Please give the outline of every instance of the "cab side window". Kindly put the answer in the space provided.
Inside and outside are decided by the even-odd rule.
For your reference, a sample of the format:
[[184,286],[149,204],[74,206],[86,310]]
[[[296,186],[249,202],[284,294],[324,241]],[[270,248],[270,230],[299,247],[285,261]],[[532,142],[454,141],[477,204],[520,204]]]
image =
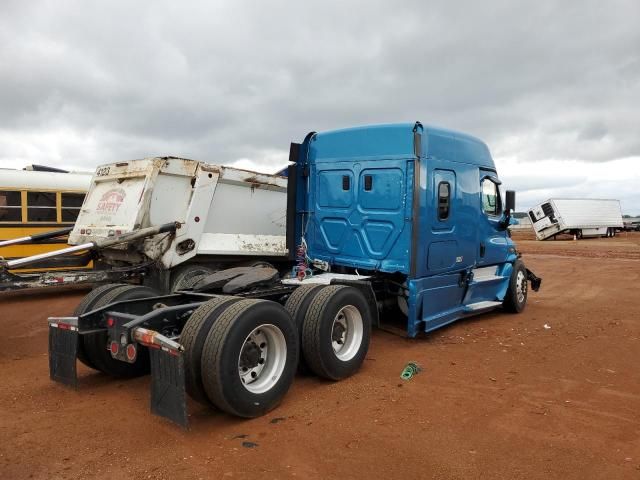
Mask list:
[[449,218],[450,206],[450,186],[449,182],[444,181],[439,183],[438,188],[438,219],[443,222]]
[[487,178],[486,178],[482,180],[481,187],[482,208],[484,213],[491,216],[496,216],[500,215],[502,209],[501,206],[501,201],[497,184]]

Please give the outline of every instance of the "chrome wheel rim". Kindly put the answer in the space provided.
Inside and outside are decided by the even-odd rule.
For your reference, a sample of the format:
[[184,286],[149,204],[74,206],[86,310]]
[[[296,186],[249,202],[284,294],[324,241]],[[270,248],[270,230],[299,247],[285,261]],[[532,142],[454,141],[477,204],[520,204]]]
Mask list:
[[238,373],[242,384],[250,392],[257,394],[263,393],[271,389],[281,377],[285,367],[287,355],[287,347],[285,337],[279,328],[271,324],[263,324],[254,329],[246,338],[240,351],[238,362]]
[[359,350],[362,342],[364,330],[362,316],[357,308],[352,305],[347,305],[340,309],[334,318],[331,331],[331,340],[334,353],[339,360],[344,361],[348,361],[355,357]]
[[516,290],[518,303],[523,303],[525,299],[527,286],[526,283],[526,279],[524,274],[522,271],[518,271],[516,278]]

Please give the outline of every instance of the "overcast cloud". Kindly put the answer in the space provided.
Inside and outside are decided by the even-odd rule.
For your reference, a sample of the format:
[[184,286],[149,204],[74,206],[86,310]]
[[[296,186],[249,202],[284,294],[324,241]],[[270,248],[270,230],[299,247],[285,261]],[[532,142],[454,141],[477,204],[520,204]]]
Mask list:
[[0,166],[17,168],[34,163],[91,171],[97,164],[160,154],[169,154],[272,171],[286,163],[289,141],[299,141],[309,132],[362,124],[417,120],[470,133],[488,142],[506,187],[518,190],[519,210],[553,195],[621,198],[624,213],[640,214],[640,3],[636,1],[514,2],[340,1],[296,2],[165,2],[3,1],[0,7]]

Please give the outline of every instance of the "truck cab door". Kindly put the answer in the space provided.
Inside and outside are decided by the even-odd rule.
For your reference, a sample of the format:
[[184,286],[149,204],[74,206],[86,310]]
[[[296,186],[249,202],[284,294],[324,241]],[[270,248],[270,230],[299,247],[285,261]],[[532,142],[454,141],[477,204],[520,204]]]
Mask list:
[[459,318],[466,289],[465,279],[475,264],[476,258],[475,254],[477,239],[477,208],[474,203],[477,199],[477,169],[460,163],[452,170],[452,163],[435,159],[429,159],[426,185],[424,191],[426,195],[425,223],[424,236],[425,262],[421,277],[415,280],[416,288],[419,292],[421,317],[425,330],[429,331]]
[[427,240],[426,251],[426,276],[437,275],[451,272],[457,274],[473,266],[476,259],[477,217],[474,213],[470,191],[477,178],[472,170],[459,165],[453,171],[450,164],[430,159],[427,193],[428,228],[425,236]]
[[501,224],[503,213],[503,206],[500,191],[500,182],[492,171],[484,170],[480,170],[480,219],[478,227],[478,249],[477,262],[478,266],[483,266],[499,264],[504,262],[507,258],[509,245],[508,246],[507,231]]

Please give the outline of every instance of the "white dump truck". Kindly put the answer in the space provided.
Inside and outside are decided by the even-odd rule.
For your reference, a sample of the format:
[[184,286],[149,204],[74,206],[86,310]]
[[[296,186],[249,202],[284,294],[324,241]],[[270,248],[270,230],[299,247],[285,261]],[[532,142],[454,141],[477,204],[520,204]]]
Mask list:
[[566,233],[573,235],[578,239],[586,237],[610,237],[615,236],[617,230],[623,228],[623,223],[620,204],[619,200],[611,199],[554,198],[546,201],[530,209],[528,213],[538,240],[545,240],[554,237],[559,234]]
[[54,273],[41,276],[28,286],[112,280],[135,276],[144,284],[165,291],[189,287],[196,277],[230,266],[250,266],[256,263],[276,265],[288,257],[286,242],[287,178],[174,157],[155,157],[103,165],[97,168],[75,224],[68,238],[69,247],[62,250],[4,262],[2,284],[21,285],[19,276],[12,276],[7,270],[67,255],[84,255],[87,262],[93,260],[98,266],[97,272]]

